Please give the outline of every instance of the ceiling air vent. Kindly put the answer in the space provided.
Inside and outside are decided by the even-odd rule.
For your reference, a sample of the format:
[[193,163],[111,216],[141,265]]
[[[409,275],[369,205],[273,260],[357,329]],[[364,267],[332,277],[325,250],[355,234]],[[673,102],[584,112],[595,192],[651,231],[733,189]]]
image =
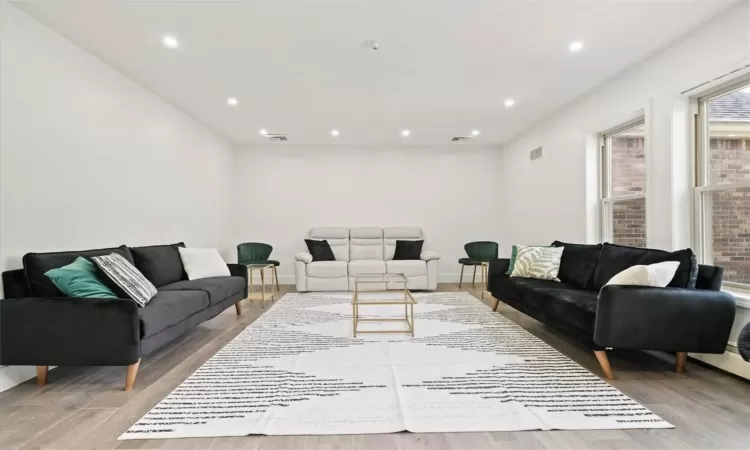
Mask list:
[[456,136],[452,138],[453,143],[454,142],[457,142],[462,141],[469,140],[473,137],[471,136]]
[[286,141],[288,140],[286,136],[282,134],[266,134],[266,136],[269,140],[282,141]]
[[530,151],[530,160],[533,161],[542,157],[542,147],[538,147]]

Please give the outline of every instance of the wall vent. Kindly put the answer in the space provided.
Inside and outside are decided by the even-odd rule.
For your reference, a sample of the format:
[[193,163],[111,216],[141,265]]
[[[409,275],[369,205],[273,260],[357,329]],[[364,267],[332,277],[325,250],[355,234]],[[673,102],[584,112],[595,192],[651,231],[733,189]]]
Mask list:
[[538,147],[530,151],[530,160],[533,161],[542,157],[542,147]]
[[467,140],[469,140],[473,137],[469,136],[456,136],[452,138],[453,143],[454,142],[457,142]]
[[269,140],[282,141],[286,141],[288,140],[286,136],[282,134],[266,134],[266,136]]

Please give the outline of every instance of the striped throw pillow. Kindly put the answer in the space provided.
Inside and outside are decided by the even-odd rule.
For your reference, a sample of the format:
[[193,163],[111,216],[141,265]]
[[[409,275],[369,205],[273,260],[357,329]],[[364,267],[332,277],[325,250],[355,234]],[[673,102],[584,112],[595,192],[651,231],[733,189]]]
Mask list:
[[119,296],[133,299],[139,306],[143,307],[157,294],[157,290],[153,284],[135,267],[121,255],[113,253],[102,256],[90,257],[104,276],[104,280],[109,287],[113,289]]
[[558,276],[562,254],[564,247],[534,247],[518,245],[516,248],[516,257],[510,277],[533,278],[544,280],[559,281]]

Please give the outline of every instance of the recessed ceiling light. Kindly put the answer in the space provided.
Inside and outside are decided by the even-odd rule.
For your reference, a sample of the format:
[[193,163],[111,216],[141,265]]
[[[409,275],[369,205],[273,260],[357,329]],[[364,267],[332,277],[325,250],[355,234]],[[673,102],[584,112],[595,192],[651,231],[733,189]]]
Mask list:
[[175,49],[179,47],[179,43],[176,37],[169,35],[164,35],[162,41],[164,46],[171,49]]
[[330,133],[331,133],[331,135],[335,137],[339,136],[340,132],[340,131],[336,129],[332,129]]
[[728,137],[735,137],[738,135],[734,134],[729,134]]
[[405,129],[400,132],[401,136],[406,137],[410,136],[410,130],[406,129]]
[[574,41],[570,43],[569,47],[569,51],[572,53],[576,53],[581,51],[584,47],[584,46],[583,42],[579,41]]
[[259,132],[261,135],[266,136],[268,133],[266,129],[260,129]]
[[239,102],[237,98],[233,97],[228,97],[227,100],[227,104],[231,106],[237,106]]
[[480,133],[480,131],[476,129],[474,129],[473,131],[472,129],[471,135],[474,136],[478,136]]
[[515,100],[511,98],[505,100],[504,105],[506,108],[510,108],[514,106],[515,104]]

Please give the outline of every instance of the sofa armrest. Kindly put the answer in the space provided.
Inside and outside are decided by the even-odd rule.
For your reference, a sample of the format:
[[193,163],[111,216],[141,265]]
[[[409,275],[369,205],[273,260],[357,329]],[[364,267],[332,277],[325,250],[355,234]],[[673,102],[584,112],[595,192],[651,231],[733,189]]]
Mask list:
[[11,365],[131,365],[140,359],[140,324],[138,306],[130,299],[114,299],[25,297],[0,300],[0,364]]
[[488,278],[490,278],[494,275],[501,275],[505,276],[505,275],[509,268],[510,264],[510,259],[496,259],[491,261],[488,270]]
[[237,276],[245,278],[245,283],[244,298],[247,298],[249,293],[248,282],[249,279],[248,274],[248,269],[246,265],[240,264],[227,264],[231,276]]
[[313,259],[312,255],[308,252],[301,252],[295,255],[295,260],[298,261],[308,264],[312,262],[314,260]]
[[621,285],[609,285],[602,288],[599,294],[595,321],[594,342],[604,347],[683,352],[716,353],[723,353],[728,341],[736,310],[735,299],[730,294],[720,291],[678,288],[667,288]]
[[421,253],[420,258],[421,260],[426,261],[434,260],[438,260],[440,259],[440,255],[436,252],[432,251],[425,251]]

